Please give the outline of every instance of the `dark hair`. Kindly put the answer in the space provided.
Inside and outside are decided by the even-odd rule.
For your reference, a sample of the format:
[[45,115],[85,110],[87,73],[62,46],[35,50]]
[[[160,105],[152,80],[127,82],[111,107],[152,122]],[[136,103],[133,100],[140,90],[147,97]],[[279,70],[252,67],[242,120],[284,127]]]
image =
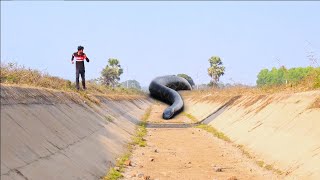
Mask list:
[[79,50],[83,50],[85,48],[82,46],[78,46],[77,50],[78,48],[78,52]]

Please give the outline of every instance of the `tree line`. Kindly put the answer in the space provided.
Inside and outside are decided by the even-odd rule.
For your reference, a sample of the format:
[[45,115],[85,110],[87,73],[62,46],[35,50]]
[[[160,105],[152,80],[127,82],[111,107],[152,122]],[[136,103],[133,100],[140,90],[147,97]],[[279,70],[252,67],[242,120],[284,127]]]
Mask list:
[[[119,84],[120,78],[120,77],[123,73],[123,69],[120,64],[120,60],[113,58],[108,58],[108,63],[105,68],[102,69],[100,78],[96,79],[99,82],[104,85],[112,87],[121,86],[129,88],[141,89],[141,87],[138,81],[134,80],[128,80],[124,82],[120,83]],[[208,60],[210,65],[208,69],[207,70],[208,75],[210,76],[211,80],[208,86],[218,86],[219,80],[222,75],[224,75],[225,69],[222,62],[221,58],[217,56],[213,56]],[[195,84],[193,80],[189,75],[182,73],[181,74],[177,74],[177,76],[185,78],[190,84],[191,86],[195,86]]]
[[287,68],[283,66],[279,68],[274,67],[270,70],[266,69],[262,69],[257,76],[257,80],[256,82],[258,87],[265,86],[281,85],[285,84],[289,84],[294,85],[299,83],[308,77],[312,77],[310,78],[314,80],[312,81],[320,81],[320,67],[310,67],[312,66],[306,67],[300,67],[287,69]]
[[[287,69],[284,65],[279,68],[273,67],[271,70],[267,69],[263,69],[258,73],[256,83],[258,87],[280,85],[288,84],[291,85],[295,85],[300,83],[304,80],[309,77],[309,81],[313,81],[314,87],[320,87],[320,67],[299,67]],[[123,73],[123,69],[120,64],[119,60],[114,58],[109,58],[108,63],[105,68],[101,72],[101,76],[98,80],[104,85],[113,87],[120,86],[128,88],[141,89],[140,83],[135,80],[129,80],[119,83],[120,77]],[[208,59],[209,64],[209,68],[207,69],[207,73],[211,80],[208,84],[197,86],[201,88],[216,87],[222,88],[225,87],[233,86],[229,84],[225,85],[219,81],[221,76],[225,75],[225,68],[221,58],[217,56],[213,56]],[[189,75],[182,73],[176,75],[182,77],[189,82],[191,86],[195,86],[193,79]]]

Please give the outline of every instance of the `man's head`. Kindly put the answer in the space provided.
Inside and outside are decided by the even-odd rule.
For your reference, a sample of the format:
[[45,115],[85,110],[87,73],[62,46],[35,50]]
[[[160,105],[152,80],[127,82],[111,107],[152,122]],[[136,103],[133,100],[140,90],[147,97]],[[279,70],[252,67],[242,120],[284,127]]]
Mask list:
[[83,52],[84,47],[82,46],[78,46],[77,50],[78,48],[78,52]]

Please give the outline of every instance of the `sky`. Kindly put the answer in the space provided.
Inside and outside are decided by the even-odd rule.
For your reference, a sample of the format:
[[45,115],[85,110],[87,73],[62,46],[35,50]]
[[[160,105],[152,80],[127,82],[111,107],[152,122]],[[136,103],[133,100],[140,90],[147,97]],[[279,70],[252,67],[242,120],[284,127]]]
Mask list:
[[108,58],[117,58],[124,70],[121,80],[135,79],[143,86],[148,86],[152,79],[158,76],[185,73],[192,77],[196,84],[209,83],[210,78],[206,72],[209,65],[208,59],[212,56],[219,56],[226,68],[225,74],[220,80],[225,83],[240,83],[250,85],[256,85],[257,75],[261,69],[276,67],[283,65],[288,68],[311,65],[307,56],[309,51],[313,51],[319,60],[320,50],[320,2],[312,1],[285,1],[281,2],[271,1],[227,2],[201,1],[122,1],[118,2],[112,1],[43,1],[1,1],[1,62],[15,62],[26,67],[37,69],[48,73],[52,75],[75,81],[75,68],[70,61],[72,53],[76,51],[78,45],[84,46],[84,51],[91,61],[85,64],[86,68],[86,80],[98,78],[102,69],[106,66]]

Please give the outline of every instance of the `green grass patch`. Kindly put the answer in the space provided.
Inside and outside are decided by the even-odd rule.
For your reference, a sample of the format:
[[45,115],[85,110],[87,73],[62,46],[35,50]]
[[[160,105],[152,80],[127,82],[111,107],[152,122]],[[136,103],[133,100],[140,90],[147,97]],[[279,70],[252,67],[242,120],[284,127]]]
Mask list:
[[114,121],[113,117],[112,117],[108,115],[106,115],[105,118],[108,122],[113,122]]
[[190,113],[182,112],[182,114],[194,122],[198,122],[198,119],[191,114]]
[[[132,147],[129,148],[129,152],[126,153],[119,158],[117,160],[115,167],[111,168],[108,173],[103,179],[104,180],[117,180],[123,177],[122,173],[123,173],[126,166],[125,167],[125,162],[130,159],[131,155],[131,153]],[[118,169],[115,168],[117,167]]]
[[[122,173],[123,173],[126,166],[125,167],[125,162],[131,158],[133,146],[145,147],[146,145],[146,141],[144,138],[147,133],[146,124],[146,122],[150,116],[150,114],[152,109],[153,108],[149,107],[144,114],[141,119],[141,123],[138,126],[135,134],[133,138],[132,137],[132,142],[128,144],[128,152],[123,155],[119,158],[117,160],[115,167],[110,168],[106,176],[101,179],[104,180],[117,180],[123,177]],[[108,118],[107,115],[106,118]]]
[[251,159],[255,158],[251,155],[250,154],[247,150],[246,151],[243,145],[236,145],[237,148],[241,150],[242,154],[243,154],[249,158]]
[[117,180],[123,177],[122,173],[116,170],[114,169],[116,168],[111,168],[108,173],[107,176],[104,177],[103,180]]
[[147,120],[149,119],[152,109],[153,108],[149,107],[144,114],[141,119],[141,121],[137,128],[136,135],[134,136],[132,144],[135,145],[139,145],[141,147],[145,147],[146,145],[146,141],[143,137],[147,134],[146,123]]
[[258,160],[260,161],[256,161],[256,163],[258,166],[263,168],[265,164],[264,161]]
[[268,164],[263,167],[268,170],[273,170],[273,166],[269,164]]
[[274,167],[272,166],[274,165],[267,164],[263,161],[256,161],[257,164],[261,167],[269,171],[272,171],[280,175],[284,174],[283,173],[281,170],[277,169]]
[[141,147],[145,147],[146,145],[146,141],[143,137],[147,134],[146,124],[145,123],[141,123],[138,127],[137,132],[134,138],[133,139],[132,145],[133,143],[133,145],[137,145]]
[[[271,165],[270,164],[266,164],[264,161],[260,160],[256,160],[255,162],[258,166],[267,170],[272,171],[280,175],[281,175],[284,173],[280,170],[275,168]],[[254,156],[250,155],[250,153],[246,150],[245,149],[243,145],[236,145],[236,147],[240,149],[242,153],[243,154],[249,158],[252,159],[254,159]]]
[[199,128],[204,130],[212,134],[220,139],[224,140],[228,142],[231,142],[230,138],[228,137],[223,133],[217,130],[213,127],[208,125],[202,124],[199,125],[195,127],[198,128]]
[[280,175],[284,174],[284,172],[278,169],[274,169],[274,173],[275,172]]
[[[220,132],[211,126],[202,124],[195,127],[198,128],[205,130],[210,133],[211,133],[217,137],[228,142],[231,142],[230,138],[226,136],[226,135],[221,132]],[[272,171],[280,175],[281,175],[284,173],[280,170],[275,168],[271,165],[270,164],[266,164],[264,161],[260,160],[258,161],[256,160],[255,162],[258,166],[267,170]],[[236,147],[241,150],[242,154],[243,154],[249,158],[252,159],[254,159],[254,155],[253,157],[247,150],[246,151],[243,145],[233,145]]]
[[152,110],[152,107],[149,107],[144,114],[141,119],[142,123],[144,123],[144,126],[146,122],[149,118]]
[[141,147],[145,147],[146,145],[146,141],[143,137],[147,134],[146,123],[147,120],[149,119],[152,109],[153,108],[149,107],[144,114],[141,119],[141,121],[137,128],[136,135],[134,136],[132,144],[135,145],[137,145]]

